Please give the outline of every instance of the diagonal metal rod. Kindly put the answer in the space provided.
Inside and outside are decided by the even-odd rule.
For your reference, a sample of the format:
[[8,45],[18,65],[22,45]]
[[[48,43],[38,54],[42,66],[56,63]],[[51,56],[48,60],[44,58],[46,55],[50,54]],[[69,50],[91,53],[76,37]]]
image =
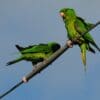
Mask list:
[[23,83],[25,82],[22,81],[18,83],[6,92],[0,96],[0,100],[1,99],[7,95],[18,87]]
[[[66,51],[70,48],[66,45],[68,44],[66,44],[56,52],[48,59],[47,60],[42,62],[41,64],[37,65],[36,65],[34,70],[24,77],[23,77],[22,81],[21,81],[14,86],[10,89],[4,93],[0,95],[0,99],[1,99],[6,96],[13,91],[18,87],[25,82],[26,82],[39,73],[44,69],[48,67],[48,65],[49,65],[53,62]],[[97,22],[97,23],[93,25],[94,26],[89,29],[84,33],[82,34],[84,35],[93,29],[100,24],[100,21]],[[80,38],[80,37],[79,36],[79,38]]]

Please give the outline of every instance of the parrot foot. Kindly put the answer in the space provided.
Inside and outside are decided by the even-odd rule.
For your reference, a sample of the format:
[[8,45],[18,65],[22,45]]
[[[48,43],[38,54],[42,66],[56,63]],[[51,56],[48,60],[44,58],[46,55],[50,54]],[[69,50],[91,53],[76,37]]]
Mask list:
[[70,48],[74,47],[73,46],[73,42],[70,40],[67,41],[67,46]]
[[26,83],[28,82],[25,76],[24,78],[23,76],[22,80],[25,84]]
[[44,64],[48,62],[48,59],[46,59],[48,58],[44,59],[43,64],[44,62]]
[[40,62],[36,64],[36,66],[40,66],[42,62]]

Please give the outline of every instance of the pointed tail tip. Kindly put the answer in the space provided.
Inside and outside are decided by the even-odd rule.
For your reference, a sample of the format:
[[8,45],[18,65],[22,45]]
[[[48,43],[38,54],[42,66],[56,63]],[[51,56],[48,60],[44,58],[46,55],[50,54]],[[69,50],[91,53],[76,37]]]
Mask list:
[[84,70],[85,73],[87,71],[86,60],[83,60]]
[[7,66],[11,65],[15,62],[7,62],[6,65]]
[[97,50],[100,52],[100,47],[99,47],[96,45]]
[[82,59],[82,61],[85,68],[86,66],[86,59]]
[[87,68],[85,64],[84,68],[84,72],[87,72]]
[[7,63],[6,66],[7,66],[11,65]]
[[9,63],[10,62],[6,63],[6,66],[12,65]]
[[98,50],[100,53],[100,48]]

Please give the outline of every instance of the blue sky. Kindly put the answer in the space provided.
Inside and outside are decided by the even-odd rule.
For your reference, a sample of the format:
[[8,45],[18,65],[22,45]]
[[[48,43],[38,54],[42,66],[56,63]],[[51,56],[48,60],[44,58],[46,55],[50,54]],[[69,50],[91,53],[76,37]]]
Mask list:
[[[99,13],[100,5],[100,1],[98,0],[0,0],[0,51],[1,49],[0,56],[0,94],[1,94],[10,88],[22,79],[22,77],[28,73],[32,70],[32,67],[31,63],[27,62],[24,61],[11,66],[5,66],[8,61],[13,59],[17,57],[18,53],[17,49],[15,48],[15,44],[19,44],[22,46],[27,46],[32,44],[45,43],[52,41],[56,41],[62,45],[66,42],[67,38],[66,32],[63,21],[59,15],[59,10],[64,7],[68,7],[73,8],[77,11],[77,14],[85,19],[86,21],[94,23],[100,20],[100,11]],[[78,47],[77,46],[73,48],[66,52],[60,57],[55,62],[42,72],[32,79],[26,84],[24,84],[8,95],[2,100],[59,100],[100,100],[100,77],[99,79],[100,73],[100,63],[99,59],[100,55],[98,51],[95,55],[94,55],[90,53],[87,54],[87,73],[84,73],[83,66],[83,65],[80,58],[80,51]],[[98,45],[100,46],[100,26],[98,26],[98,27],[91,31],[91,33],[95,40]]]

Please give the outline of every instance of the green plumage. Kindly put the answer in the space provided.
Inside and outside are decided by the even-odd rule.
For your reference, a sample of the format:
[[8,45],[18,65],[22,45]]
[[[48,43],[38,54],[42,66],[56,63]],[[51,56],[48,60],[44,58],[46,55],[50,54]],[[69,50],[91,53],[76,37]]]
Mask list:
[[60,14],[63,19],[64,23],[65,23],[65,27],[67,31],[68,35],[67,33],[69,39],[72,40],[77,39],[75,38],[79,37],[81,38],[77,40],[76,44],[78,44],[81,50],[82,60],[85,66],[86,64],[86,52],[87,50],[92,52],[95,53],[95,50],[89,45],[93,45],[96,49],[97,48],[98,51],[100,51],[100,49],[96,44],[94,40],[90,34],[91,33],[87,33],[83,36],[81,35],[93,26],[93,24],[89,23],[87,23],[81,18],[77,16],[75,11],[73,10],[75,9],[65,8],[64,8],[60,10]]
[[61,47],[60,46],[59,44],[54,42],[49,42],[51,43],[45,44],[34,45],[26,47],[21,47],[18,45],[16,45],[16,47],[19,51],[21,54],[22,55],[18,58],[14,60],[7,63],[7,65],[10,65],[18,62],[24,60],[32,62],[33,66],[34,65],[40,62],[41,62],[46,59],[48,58]]

